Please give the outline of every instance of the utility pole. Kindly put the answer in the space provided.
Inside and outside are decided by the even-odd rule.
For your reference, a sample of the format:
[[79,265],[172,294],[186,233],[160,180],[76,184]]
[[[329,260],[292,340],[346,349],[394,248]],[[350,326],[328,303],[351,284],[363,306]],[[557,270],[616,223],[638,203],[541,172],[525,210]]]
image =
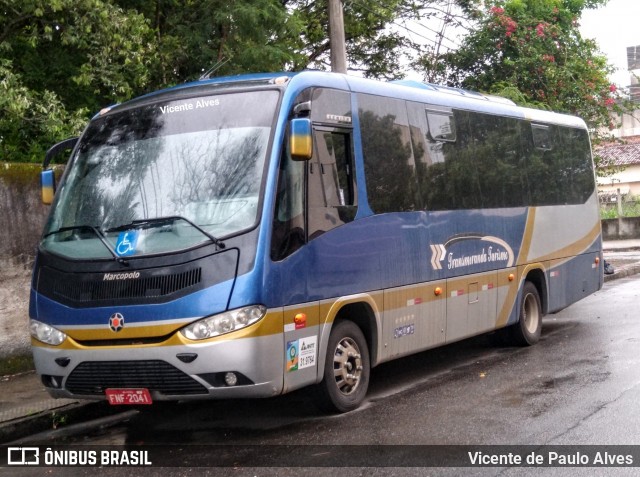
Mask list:
[[346,53],[344,27],[343,13],[341,0],[328,0],[329,8],[329,21],[330,51],[331,67],[332,71],[347,74],[346,57]]

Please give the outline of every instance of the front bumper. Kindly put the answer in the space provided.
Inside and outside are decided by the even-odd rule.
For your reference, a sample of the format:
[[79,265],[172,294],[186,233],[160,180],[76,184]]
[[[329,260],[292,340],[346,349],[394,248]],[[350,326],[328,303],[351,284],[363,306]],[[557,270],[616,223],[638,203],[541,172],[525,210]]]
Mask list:
[[[157,345],[98,347],[67,346],[60,348],[41,346],[34,343],[33,352],[36,369],[50,395],[57,398],[66,398],[99,400],[106,399],[105,388],[148,388],[154,401],[270,397],[281,393],[283,388],[283,335],[276,334],[238,339],[219,339],[200,344],[178,345]],[[240,378],[235,386],[228,386],[221,377],[228,372],[236,373]]]

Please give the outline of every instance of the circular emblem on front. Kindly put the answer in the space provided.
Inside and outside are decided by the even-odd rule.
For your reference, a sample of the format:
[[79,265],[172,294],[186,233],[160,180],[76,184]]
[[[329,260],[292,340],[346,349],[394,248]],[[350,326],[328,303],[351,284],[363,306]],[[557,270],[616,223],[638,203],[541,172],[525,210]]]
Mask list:
[[124,326],[124,318],[122,314],[118,313],[114,313],[109,319],[109,325],[110,329],[114,332],[119,332]]

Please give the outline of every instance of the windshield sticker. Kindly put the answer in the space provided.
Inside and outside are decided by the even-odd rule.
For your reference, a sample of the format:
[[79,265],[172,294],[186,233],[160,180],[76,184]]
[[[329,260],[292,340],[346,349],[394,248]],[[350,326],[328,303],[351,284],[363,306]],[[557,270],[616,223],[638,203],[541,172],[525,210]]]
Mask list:
[[163,115],[166,114],[189,111],[196,109],[220,106],[220,102],[219,98],[214,98],[212,99],[198,99],[195,103],[191,102],[174,105],[167,105],[159,107]]
[[[434,270],[443,270],[443,264],[446,269],[451,270],[466,267],[491,263],[495,263],[501,266],[512,267],[515,259],[514,253],[508,243],[498,237],[490,236],[485,236],[481,234],[463,234],[450,239],[444,244],[440,244],[430,245],[432,254],[431,259],[431,265]],[[456,245],[460,245],[460,247],[453,247]]]
[[129,231],[125,232],[121,232],[118,237],[116,244],[115,251],[118,256],[126,256],[133,255],[136,251],[136,247],[139,235],[139,231]]

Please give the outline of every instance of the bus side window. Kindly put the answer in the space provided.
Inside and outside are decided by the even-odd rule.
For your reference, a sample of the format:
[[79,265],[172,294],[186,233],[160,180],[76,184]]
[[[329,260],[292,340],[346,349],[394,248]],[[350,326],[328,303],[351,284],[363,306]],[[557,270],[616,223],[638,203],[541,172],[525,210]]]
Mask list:
[[313,239],[325,232],[350,221],[355,217],[356,205],[350,138],[348,134],[338,131],[316,130],[314,137],[314,156],[309,163],[308,178],[309,230],[309,238]]

